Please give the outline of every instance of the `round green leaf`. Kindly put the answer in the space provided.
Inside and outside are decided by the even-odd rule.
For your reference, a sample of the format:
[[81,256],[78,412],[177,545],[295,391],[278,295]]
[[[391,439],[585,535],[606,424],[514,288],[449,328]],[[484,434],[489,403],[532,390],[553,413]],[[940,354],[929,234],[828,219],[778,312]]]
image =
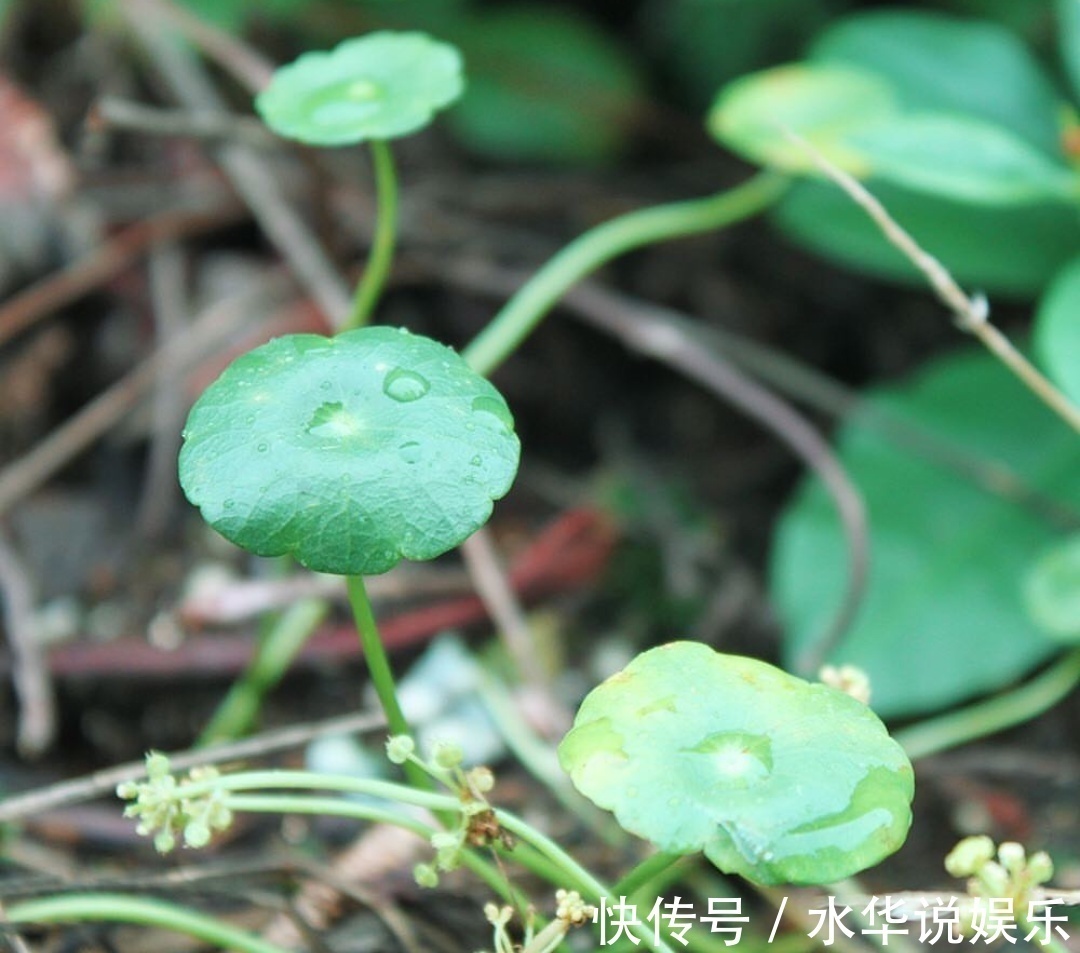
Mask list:
[[853,875],[900,848],[909,827],[914,775],[905,754],[868,707],[838,690],[804,681],[757,660],[720,654],[700,643],[676,642],[644,653],[589,694],[559,749],[559,760],[579,790],[598,805],[613,811],[622,827],[675,854],[701,850],[719,869],[762,883],[825,883]]
[[[1080,505],[1080,448],[1073,433],[988,353],[973,351],[936,360],[903,385],[871,393],[838,432],[838,454],[862,492],[869,514],[871,555],[867,588],[859,614],[829,661],[857,665],[871,677],[874,709],[888,718],[918,715],[1003,688],[1061,649],[1032,623],[1022,599],[1020,583],[1034,560],[1054,539],[1054,525],[1031,508],[996,492],[994,481],[980,487],[967,475],[900,442],[905,424],[947,446],[1005,466],[1033,489],[1073,509]],[[847,544],[829,497],[817,481],[808,478],[780,518],[771,555],[770,594],[785,626],[784,660],[793,666],[828,624],[846,580]]]
[[790,171],[820,174],[811,153],[787,135],[788,129],[807,140],[837,165],[857,175],[866,173],[865,160],[845,145],[844,138],[853,130],[893,115],[897,110],[896,98],[888,84],[868,71],[851,67],[793,64],[755,73],[733,82],[722,90],[708,115],[707,128],[718,141],[752,161]]
[[1074,534],[1064,542],[1054,546],[1035,562],[1025,579],[1024,594],[1028,610],[1035,622],[1050,636],[1068,642],[1080,642],[1080,534]]
[[345,145],[371,139],[388,139],[408,135],[426,126],[435,112],[455,101],[464,89],[461,56],[455,48],[418,32],[383,31],[344,41],[331,52],[309,52],[276,71],[270,85],[256,97],[255,104],[264,121],[279,135],[314,145]]
[[1055,278],[1039,304],[1034,331],[1034,345],[1037,356],[1055,383],[1076,403],[1080,403],[1080,258],[1074,258]]
[[498,391],[449,348],[401,329],[376,327],[347,332],[331,338],[301,333],[276,339],[235,360],[198,400],[188,418],[179,466],[183,490],[217,532],[247,550],[266,557],[289,553],[314,571],[353,575],[385,572],[403,558],[428,560],[456,546],[489,519],[493,502],[508,491],[518,466],[519,446],[510,412]]

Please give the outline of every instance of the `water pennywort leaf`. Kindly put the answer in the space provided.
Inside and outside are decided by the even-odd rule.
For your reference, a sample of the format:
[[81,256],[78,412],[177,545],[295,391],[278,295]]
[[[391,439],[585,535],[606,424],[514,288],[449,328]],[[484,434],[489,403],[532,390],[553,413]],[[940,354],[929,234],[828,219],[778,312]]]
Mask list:
[[509,409],[497,390],[447,347],[401,329],[370,327],[328,338],[307,333],[278,338],[235,360],[190,411],[180,458],[180,480],[186,494],[217,532],[255,554],[270,556],[289,553],[312,570],[349,575],[385,572],[402,559],[427,560],[455,547],[488,520],[494,501],[507,493],[516,472],[520,448]]
[[910,823],[914,776],[908,759],[871,710],[848,695],[823,685],[811,684],[757,660],[721,654],[700,643],[678,642],[645,652],[589,694],[559,749],[559,759],[578,789],[598,805],[613,811],[621,825],[670,853],[701,851],[720,869],[762,883],[824,883],[852,875],[895,851],[904,841]]
[[276,71],[270,85],[256,97],[255,106],[265,122],[279,135],[314,145],[330,146],[406,136],[426,126],[435,112],[457,100],[464,88],[461,57],[456,48],[418,32],[381,31],[345,41],[330,52],[309,52]]

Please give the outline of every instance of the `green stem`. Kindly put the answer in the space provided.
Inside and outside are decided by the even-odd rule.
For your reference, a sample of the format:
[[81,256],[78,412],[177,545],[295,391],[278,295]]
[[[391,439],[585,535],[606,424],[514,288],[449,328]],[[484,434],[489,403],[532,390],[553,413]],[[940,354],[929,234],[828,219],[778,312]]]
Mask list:
[[686,855],[659,852],[651,855],[639,863],[618,881],[612,888],[614,896],[630,896],[647,886],[655,879],[665,874],[676,864],[683,860]]
[[[347,576],[346,581],[349,600],[370,676],[386,718],[391,736],[409,735],[409,727],[400,706],[392,671],[382,642],[362,576]],[[405,773],[411,784],[422,790],[431,790],[431,782],[426,773],[413,763],[407,761],[403,766]]]
[[342,330],[356,329],[367,324],[389,277],[394,254],[397,228],[398,208],[398,187],[391,148],[385,140],[370,140],[370,145],[375,175],[377,208],[375,233],[364,272],[356,289],[350,314]]
[[1080,681],[1080,649],[1075,649],[1062,657],[1043,673],[1025,684],[992,698],[894,732],[894,736],[912,760],[943,751],[1027,721],[1052,707],[1069,694]]
[[518,347],[556,303],[573,285],[616,257],[649,244],[722,228],[761,212],[776,202],[788,187],[790,179],[773,172],[763,172],[741,185],[719,194],[637,210],[598,225],[568,244],[545,264],[510,300],[463,352],[463,356],[478,373],[488,375]]
[[323,599],[307,598],[298,601],[273,620],[264,636],[259,642],[257,652],[243,675],[233,684],[199,737],[196,748],[237,738],[247,732],[256,718],[266,694],[278,684],[309,637],[327,616],[329,604]]
[[[407,815],[340,798],[303,796],[253,794],[228,796],[223,803],[231,810],[259,813],[288,814],[301,814],[344,817],[357,820],[392,825],[411,832],[429,841],[439,829]],[[513,902],[512,889],[498,869],[472,851],[463,851],[462,862],[494,891],[509,902]]]
[[305,771],[269,770],[224,774],[203,780],[185,781],[177,788],[177,796],[186,799],[194,799],[204,797],[216,791],[239,792],[275,790],[334,791],[409,804],[436,812],[445,811],[458,812],[461,806],[459,799],[452,795],[435,793],[395,782]]
[[282,948],[201,912],[156,899],[109,893],[69,893],[20,903],[7,909],[5,919],[12,923],[121,922],[156,927],[191,936],[218,949],[235,950],[244,953],[288,953]]

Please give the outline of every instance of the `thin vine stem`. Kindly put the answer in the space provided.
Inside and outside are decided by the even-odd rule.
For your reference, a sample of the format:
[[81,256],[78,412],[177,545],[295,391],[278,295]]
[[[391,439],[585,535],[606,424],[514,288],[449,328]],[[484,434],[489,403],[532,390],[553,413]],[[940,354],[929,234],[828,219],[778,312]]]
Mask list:
[[288,953],[283,948],[223,922],[205,913],[162,900],[111,893],[62,893],[52,896],[23,902],[10,907],[6,910],[6,920],[13,924],[31,924],[89,922],[120,922],[160,928],[193,937],[215,948],[239,951],[243,953]]
[[790,186],[790,178],[768,170],[732,189],[702,198],[671,203],[633,211],[605,222],[584,233],[553,256],[509,301],[461,354],[478,373],[488,375],[520,345],[564,294],[575,284],[605,264],[628,252],[650,244],[723,228],[762,212],[776,202]]
[[391,270],[397,234],[398,206],[398,185],[392,151],[387,141],[377,139],[369,141],[376,183],[376,225],[373,240],[364,272],[355,292],[350,313],[341,330],[349,330],[361,327],[368,323],[386,284]]
[[986,700],[896,731],[892,735],[912,760],[935,754],[1027,721],[1047,710],[1067,696],[1080,682],[1080,649],[1076,649],[1063,656],[1048,669],[1027,683]]

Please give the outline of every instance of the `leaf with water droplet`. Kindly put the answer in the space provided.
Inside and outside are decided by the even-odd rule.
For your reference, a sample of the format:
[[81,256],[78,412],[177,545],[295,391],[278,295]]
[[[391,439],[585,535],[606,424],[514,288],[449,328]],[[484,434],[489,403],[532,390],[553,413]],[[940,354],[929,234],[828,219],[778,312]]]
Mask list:
[[869,708],[844,693],[820,684],[810,684],[761,661],[718,653],[700,643],[676,642],[644,653],[589,694],[559,749],[559,760],[577,788],[599,806],[614,811],[620,825],[670,853],[702,852],[722,870],[761,883],[824,883],[848,877],[884,858],[902,845],[910,825],[914,775],[906,755]]
[[498,391],[448,348],[428,338],[384,326],[346,332],[332,339],[308,334],[280,337],[234,361],[192,408],[180,457],[180,480],[186,494],[215,529],[245,549],[266,557],[288,553],[313,570],[340,574],[368,574],[386,571],[401,559],[428,560],[459,544],[488,520],[494,502],[507,492],[516,472],[520,450],[511,414]]
[[381,31],[345,41],[329,52],[309,52],[276,71],[269,86],[256,97],[255,105],[266,124],[281,136],[316,145],[344,145],[372,139],[388,139],[408,135],[428,125],[434,113],[455,101],[464,89],[461,57],[456,48],[418,32]]

